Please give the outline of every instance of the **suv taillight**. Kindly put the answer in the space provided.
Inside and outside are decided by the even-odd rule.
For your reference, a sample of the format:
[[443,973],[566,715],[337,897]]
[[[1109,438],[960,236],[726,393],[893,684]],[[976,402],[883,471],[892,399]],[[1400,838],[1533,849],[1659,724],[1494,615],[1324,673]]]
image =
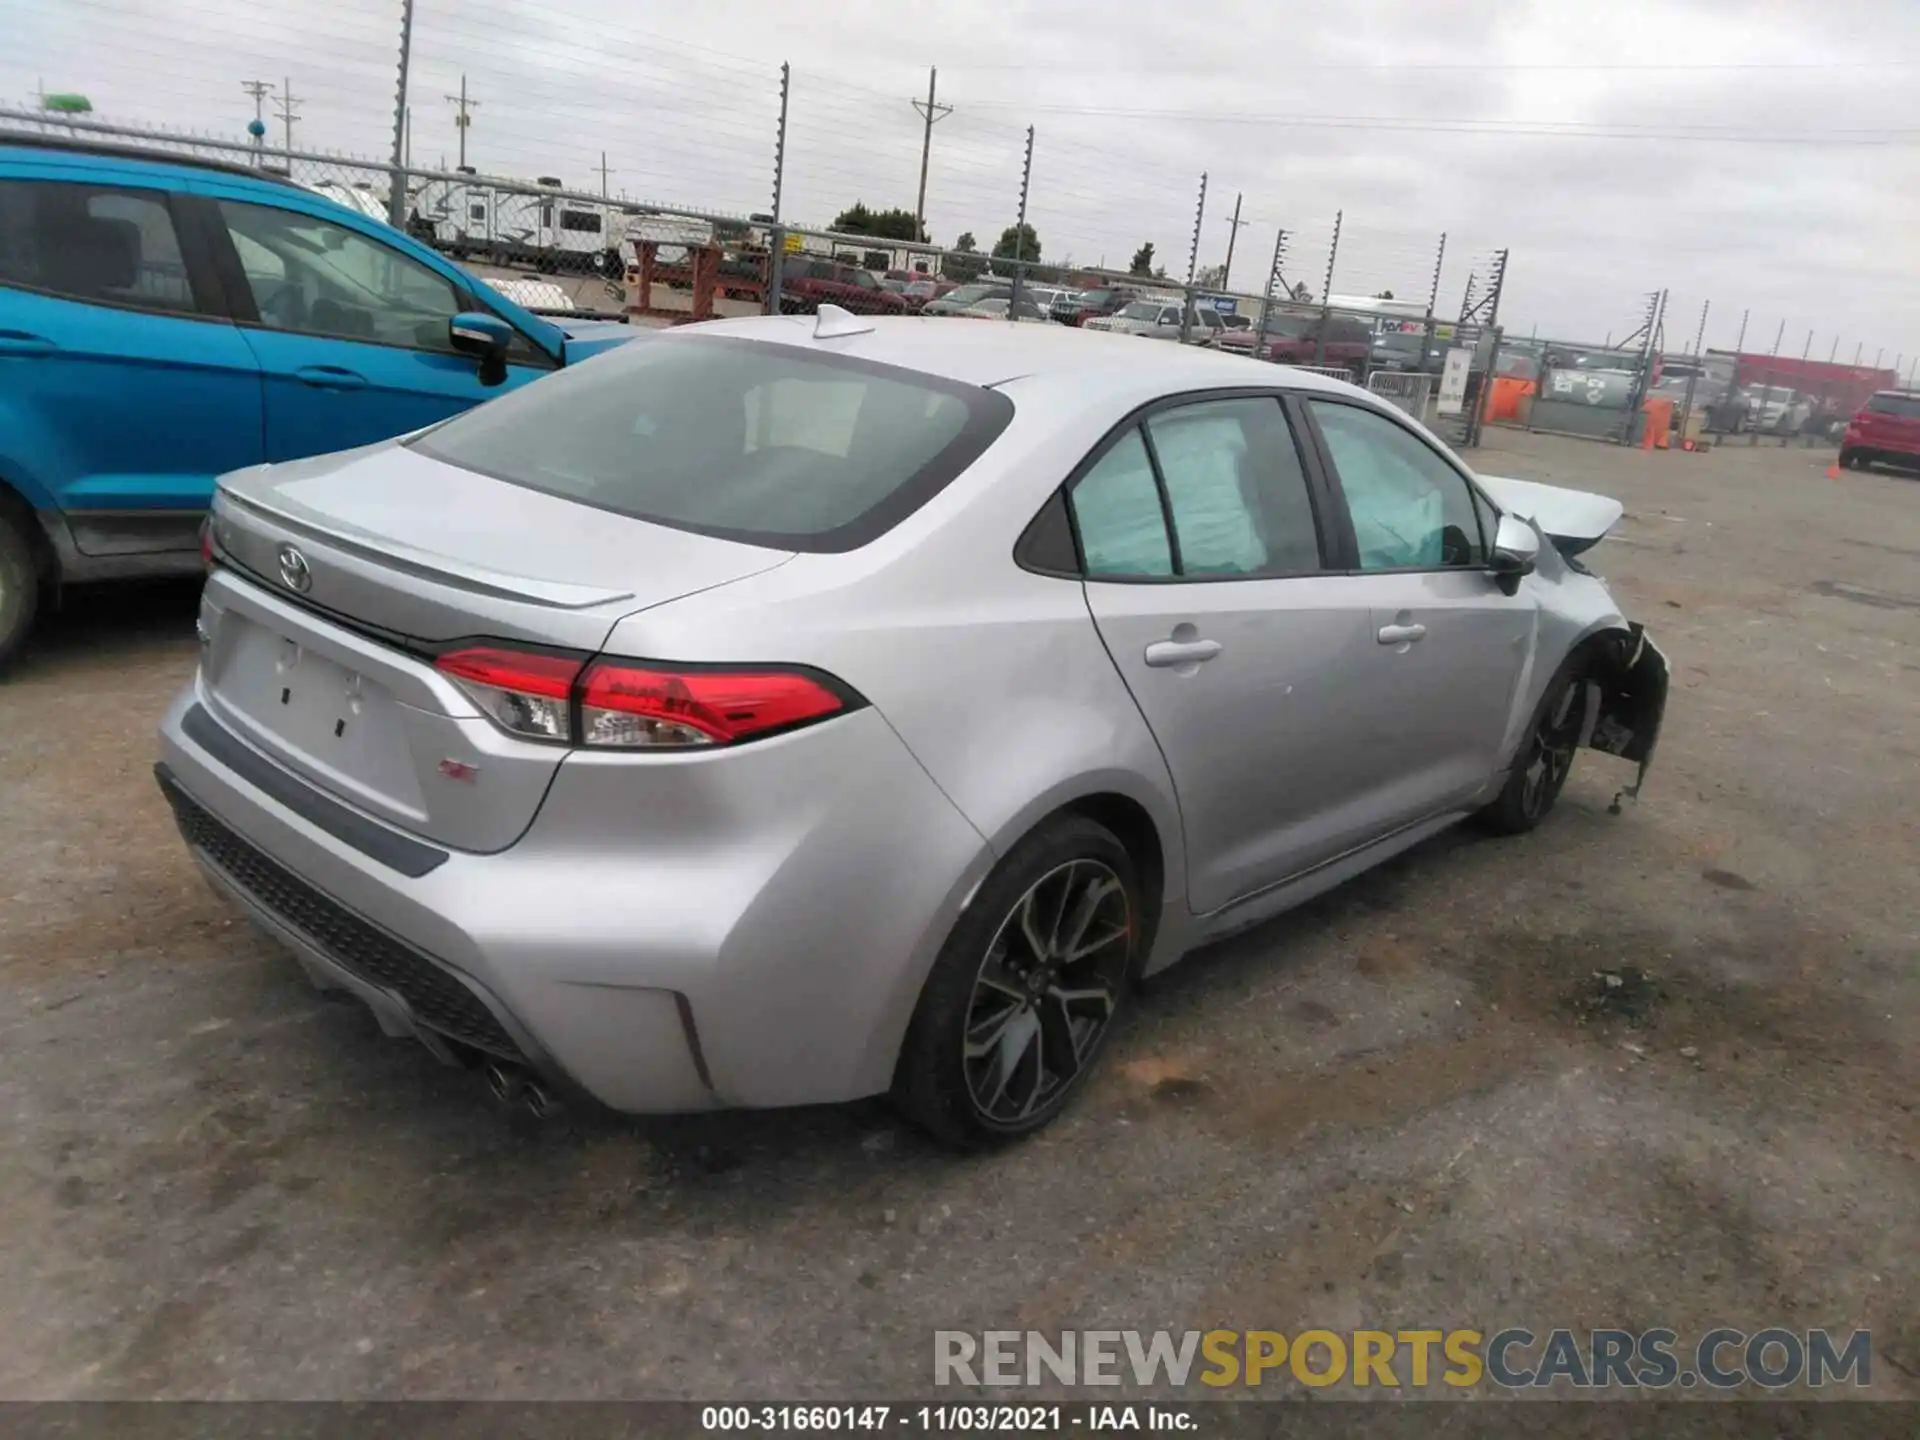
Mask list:
[[526,739],[598,749],[684,749],[731,745],[818,721],[861,705],[865,701],[831,677],[805,668],[773,666],[676,666],[479,646],[446,652],[434,662],[503,730]]

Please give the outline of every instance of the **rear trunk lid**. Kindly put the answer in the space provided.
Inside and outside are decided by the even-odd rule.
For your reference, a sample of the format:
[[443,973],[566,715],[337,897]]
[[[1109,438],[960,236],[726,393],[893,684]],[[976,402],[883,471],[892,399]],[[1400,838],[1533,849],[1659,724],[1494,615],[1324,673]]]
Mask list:
[[409,831],[460,848],[485,852],[510,846],[530,822],[566,749],[506,735],[432,661],[455,642],[481,640],[592,653],[622,616],[774,568],[792,553],[688,533],[495,480],[388,442],[356,451],[238,472],[221,480],[211,517],[220,564],[203,600],[201,693],[216,718],[254,747],[323,790]]

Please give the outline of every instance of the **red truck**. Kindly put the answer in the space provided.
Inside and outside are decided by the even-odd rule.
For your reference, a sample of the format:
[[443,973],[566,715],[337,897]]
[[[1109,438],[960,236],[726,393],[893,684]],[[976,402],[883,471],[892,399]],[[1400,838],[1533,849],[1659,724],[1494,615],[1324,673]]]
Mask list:
[[911,307],[903,296],[886,290],[870,272],[853,265],[828,261],[794,259],[782,267],[780,307],[784,313],[812,313],[822,302],[838,305],[856,314],[879,315],[906,314]]
[[[1258,316],[1251,328],[1227,330],[1216,343],[1218,349],[1232,353],[1246,354],[1278,363],[1308,365],[1347,370],[1357,379],[1363,376],[1372,350],[1374,333],[1368,321],[1340,315],[1327,316],[1284,313],[1269,316],[1263,345],[1255,352],[1259,331]],[[1325,340],[1321,342],[1323,320]]]

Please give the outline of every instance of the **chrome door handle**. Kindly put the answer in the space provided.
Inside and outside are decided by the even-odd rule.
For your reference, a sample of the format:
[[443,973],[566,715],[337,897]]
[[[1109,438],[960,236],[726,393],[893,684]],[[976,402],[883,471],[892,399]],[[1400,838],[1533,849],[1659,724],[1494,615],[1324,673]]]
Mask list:
[[1427,628],[1422,624],[1391,624],[1381,627],[1377,633],[1378,644],[1386,645],[1395,645],[1420,641],[1427,635]]
[[1219,642],[1211,640],[1178,641],[1166,640],[1148,644],[1144,654],[1145,662],[1149,667],[1166,668],[1210,660],[1220,654],[1223,648]]

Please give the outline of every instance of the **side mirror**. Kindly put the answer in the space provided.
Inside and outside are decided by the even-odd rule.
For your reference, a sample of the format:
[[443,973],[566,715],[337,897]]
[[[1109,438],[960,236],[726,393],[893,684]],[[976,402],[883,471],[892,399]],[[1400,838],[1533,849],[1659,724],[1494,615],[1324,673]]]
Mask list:
[[1536,570],[1539,552],[1539,535],[1532,526],[1515,516],[1502,514],[1499,521],[1488,567],[1507,594],[1515,593],[1520,579]]
[[449,321],[449,340],[455,351],[478,358],[480,382],[491,387],[505,382],[506,376],[506,353],[515,335],[510,325],[496,316],[484,312],[470,311],[457,314]]

